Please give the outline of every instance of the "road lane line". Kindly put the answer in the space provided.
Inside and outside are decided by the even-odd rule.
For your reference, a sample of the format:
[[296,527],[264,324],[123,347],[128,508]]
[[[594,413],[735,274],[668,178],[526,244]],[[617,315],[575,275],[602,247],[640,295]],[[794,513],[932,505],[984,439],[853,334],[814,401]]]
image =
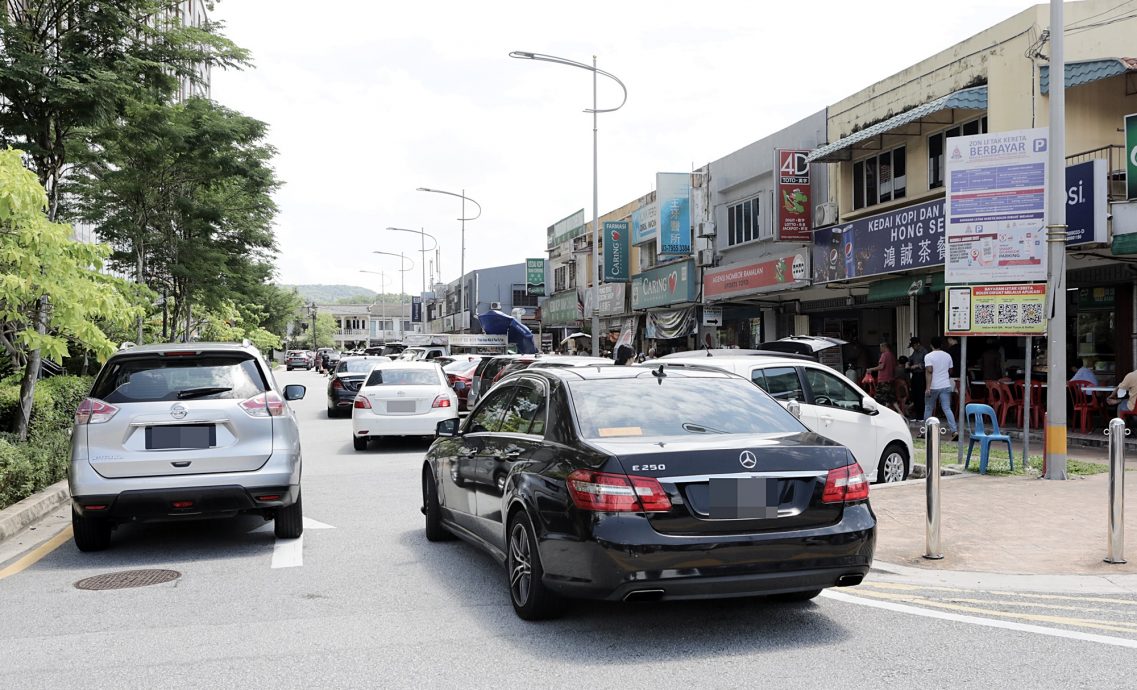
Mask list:
[[935,611],[893,602],[867,599],[825,589],[821,596],[837,601],[864,606],[931,618],[981,626],[1043,635],[1137,649],[1137,640],[1128,639],[1052,628],[1009,621],[995,620],[940,611]]
[[276,539],[274,546],[271,568],[281,568],[298,567],[303,565],[303,534],[299,538],[293,539]]
[[[1137,600],[1111,598],[1097,595],[1063,595],[997,590],[987,590],[976,588],[961,588],[937,586],[930,586],[878,581],[866,581],[857,586],[861,591],[864,587],[916,592],[926,591],[983,593],[995,596],[1003,596],[1036,599],[1046,599],[1089,603],[1116,604],[1128,606],[1137,606]],[[1048,606],[1039,602],[1038,606]]]
[[0,580],[19,573],[31,566],[49,554],[72,537],[73,533],[72,527],[69,525],[49,540],[14,562],[0,571]]
[[[1068,604],[1059,604],[1043,602],[1025,601],[1014,601],[995,599],[977,599],[950,597],[946,601],[953,603],[983,605],[995,605],[1014,607],[1034,607],[1048,609],[1082,612],[1105,613],[1115,613],[1115,609],[1110,609],[1086,606],[1080,606]],[[1132,623],[1121,621],[1116,621],[1112,624],[1137,627],[1137,622]]]

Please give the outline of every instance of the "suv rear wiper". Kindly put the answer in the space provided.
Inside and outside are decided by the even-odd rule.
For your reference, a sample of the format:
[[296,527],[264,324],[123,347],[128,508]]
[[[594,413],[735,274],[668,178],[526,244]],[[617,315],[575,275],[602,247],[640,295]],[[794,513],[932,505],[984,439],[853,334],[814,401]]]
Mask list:
[[702,425],[701,425],[688,422],[681,425],[685,431],[697,433],[708,433],[723,434],[728,433],[726,431]]
[[181,390],[177,394],[177,399],[185,399],[226,392],[232,390],[232,387],[200,387]]

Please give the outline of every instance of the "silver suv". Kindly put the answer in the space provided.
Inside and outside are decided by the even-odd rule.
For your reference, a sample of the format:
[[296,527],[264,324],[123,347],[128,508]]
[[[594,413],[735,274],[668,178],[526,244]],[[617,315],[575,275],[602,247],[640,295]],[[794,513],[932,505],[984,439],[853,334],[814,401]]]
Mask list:
[[69,476],[75,544],[84,552],[108,548],[113,527],[129,521],[156,521],[233,516],[243,512],[256,513],[274,521],[276,537],[297,539],[303,530],[300,483],[302,462],[298,424],[287,401],[303,398],[306,387],[292,384],[280,390],[267,363],[256,348],[246,344],[190,343],[139,346],[117,352],[106,362],[76,413]]

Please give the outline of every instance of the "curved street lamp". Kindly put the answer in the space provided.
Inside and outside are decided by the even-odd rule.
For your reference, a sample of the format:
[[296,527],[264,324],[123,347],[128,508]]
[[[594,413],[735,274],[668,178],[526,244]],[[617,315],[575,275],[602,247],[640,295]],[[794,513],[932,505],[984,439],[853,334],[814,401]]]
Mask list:
[[[421,268],[423,277],[423,284],[422,291],[427,293],[426,266],[426,252],[431,251],[435,251],[437,255],[439,244],[436,238],[425,231],[405,228],[393,227],[388,226],[385,230],[412,233],[420,235]],[[434,243],[434,247],[429,250],[425,248],[425,237],[430,237]]]
[[[459,219],[461,223],[461,248],[460,269],[461,275],[459,287],[459,307],[460,313],[465,314],[464,286],[465,282],[464,262],[465,254],[465,221],[478,219],[483,211],[480,204],[472,198],[465,196],[465,189],[458,193],[424,187],[420,187],[415,190],[417,191],[442,194],[462,198],[462,215]],[[477,215],[467,218],[465,208],[465,201],[473,202],[478,208]],[[460,319],[459,332],[465,332],[465,321],[464,316]]]
[[[403,299],[405,295],[405,272],[413,270],[414,264],[413,260],[401,253],[397,253],[375,250],[372,253],[400,258],[401,262],[399,270],[400,274],[400,307],[398,320],[399,324],[398,331],[400,335],[401,340],[404,334],[403,321]],[[410,262],[410,266],[405,268],[402,262]]]
[[[592,297],[593,310],[592,319],[592,356],[599,356],[599,246],[600,238],[598,200],[598,156],[597,133],[597,113],[613,112],[623,107],[627,100],[627,89],[623,82],[611,73],[598,69],[595,54],[591,65],[551,55],[524,51],[512,51],[508,55],[513,58],[542,61],[580,68],[592,72],[593,78],[593,107],[583,111],[593,114],[593,190],[594,212],[593,234]],[[599,109],[597,103],[597,75],[603,75],[615,81],[623,90],[623,100],[615,108]]]

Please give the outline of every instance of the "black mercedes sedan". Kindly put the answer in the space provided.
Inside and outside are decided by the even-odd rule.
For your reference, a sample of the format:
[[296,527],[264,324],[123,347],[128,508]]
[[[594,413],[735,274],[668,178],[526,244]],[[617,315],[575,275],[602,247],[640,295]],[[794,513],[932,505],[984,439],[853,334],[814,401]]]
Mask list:
[[327,392],[327,417],[349,416],[356,396],[362,383],[375,365],[380,362],[389,362],[390,358],[379,356],[348,356],[338,360],[329,380]]
[[502,379],[478,403],[460,428],[457,420],[441,421],[421,474],[427,539],[438,542],[456,535],[491,554],[504,565],[513,606],[521,618],[532,620],[558,615],[566,597],[634,601],[774,595],[791,600],[813,599],[824,587],[858,585],[871,567],[877,522],[868,502],[869,482],[847,449],[810,431],[764,392],[739,376],[711,371],[599,366],[564,369],[527,369]]

